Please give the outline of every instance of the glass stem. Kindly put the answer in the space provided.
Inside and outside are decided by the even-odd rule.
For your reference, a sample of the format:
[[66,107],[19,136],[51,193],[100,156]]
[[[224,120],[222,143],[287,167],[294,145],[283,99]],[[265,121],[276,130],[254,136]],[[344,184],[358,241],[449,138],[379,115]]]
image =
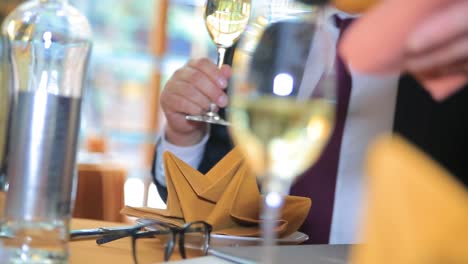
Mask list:
[[278,221],[281,217],[281,209],[284,203],[285,197],[289,191],[291,183],[281,178],[270,175],[269,177],[265,177],[262,185],[264,193],[264,201],[262,213],[262,223],[263,251],[264,249],[262,263],[276,263],[276,251],[275,247],[278,235],[276,231]]
[[217,64],[218,68],[222,68],[220,67],[224,64],[225,52],[226,54],[226,49],[221,47],[218,47],[217,49],[218,55]]
[[263,252],[264,250],[262,262],[264,264],[272,264],[276,258],[276,251],[274,250],[275,242],[277,235],[275,231],[276,223],[280,216],[280,206],[269,206],[267,200],[269,199],[265,196],[262,215],[262,224],[261,229],[262,227],[263,241]]
[[[221,47],[218,47],[217,50],[218,54],[217,65],[218,68],[222,68],[221,67],[224,63],[224,61],[226,49]],[[209,110],[207,114],[213,116],[215,112],[216,108],[216,104],[212,102],[209,105]]]

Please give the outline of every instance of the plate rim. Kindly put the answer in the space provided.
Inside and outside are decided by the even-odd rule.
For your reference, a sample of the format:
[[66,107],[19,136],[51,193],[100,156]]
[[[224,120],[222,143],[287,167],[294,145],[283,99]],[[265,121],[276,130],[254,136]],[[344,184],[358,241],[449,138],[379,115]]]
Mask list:
[[[285,237],[281,238],[278,238],[274,241],[281,242],[292,242],[305,241],[309,239],[308,235],[304,233],[299,231],[296,231],[291,234]],[[218,234],[211,234],[212,239],[213,238],[237,240],[250,241],[255,242],[259,242],[263,240],[263,238],[261,237],[240,236]],[[292,239],[292,238],[296,233],[300,239]]]

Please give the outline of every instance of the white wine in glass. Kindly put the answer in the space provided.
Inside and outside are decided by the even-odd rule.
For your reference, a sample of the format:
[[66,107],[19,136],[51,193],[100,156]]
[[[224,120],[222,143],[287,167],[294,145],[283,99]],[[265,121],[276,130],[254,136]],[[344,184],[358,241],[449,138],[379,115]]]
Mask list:
[[332,132],[334,123],[335,102],[327,98],[312,98],[305,100],[300,100],[296,97],[263,95],[255,98],[233,96],[230,119],[233,124],[230,130],[237,145],[252,158],[248,156],[249,163],[259,178],[265,177],[269,178],[273,177],[284,184],[284,190],[276,190],[286,194],[289,190],[289,186],[297,177],[314,163],[320,155]]
[[[243,152],[247,162],[259,178],[264,199],[262,215],[262,233],[264,244],[263,263],[275,263],[274,248],[276,236],[275,225],[280,216],[281,208],[292,184],[298,176],[317,161],[328,142],[334,128],[336,103],[336,74],[334,70],[334,60],[322,54],[332,54],[334,47],[326,38],[319,46],[312,42],[319,33],[319,26],[315,19],[321,9],[320,6],[311,10],[310,14],[292,15],[264,24],[267,21],[273,21],[263,17],[254,19],[237,46],[234,61],[233,77],[230,93],[231,104],[229,113],[230,131],[236,146]],[[309,77],[312,67],[323,70],[322,74],[312,81]]]
[[[234,45],[244,31],[248,23],[250,15],[251,4],[251,0],[207,0],[205,4],[204,16],[207,29],[211,38],[217,47],[218,56],[217,65],[219,69],[224,64],[224,60],[226,49]],[[216,106],[214,103],[210,103],[209,111],[203,115],[197,116],[186,116],[187,120],[203,122],[222,125],[229,125],[229,123],[223,119],[215,112]]]

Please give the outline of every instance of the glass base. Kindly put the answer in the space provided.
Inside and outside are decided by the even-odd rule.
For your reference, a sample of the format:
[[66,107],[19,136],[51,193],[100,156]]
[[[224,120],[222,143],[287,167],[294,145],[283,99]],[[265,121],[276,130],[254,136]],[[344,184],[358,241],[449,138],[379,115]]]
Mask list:
[[68,263],[68,256],[69,256],[67,240],[68,232],[67,226],[63,221],[51,222],[17,222],[11,221],[3,224],[1,228],[0,251],[0,255],[1,263],[14,264],[55,264]]
[[209,112],[204,115],[194,116],[186,116],[186,120],[188,120],[198,122],[202,122],[219,125],[229,126],[231,124],[230,123],[220,117],[217,113],[213,112]]

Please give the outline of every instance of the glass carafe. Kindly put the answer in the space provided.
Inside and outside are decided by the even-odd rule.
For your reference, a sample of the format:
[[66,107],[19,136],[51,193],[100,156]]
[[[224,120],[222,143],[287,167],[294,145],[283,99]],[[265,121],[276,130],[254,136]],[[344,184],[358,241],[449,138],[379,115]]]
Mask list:
[[75,168],[77,145],[80,121],[80,111],[84,80],[91,48],[91,28],[86,18],[65,0],[33,0],[22,4],[7,17],[2,26],[2,36],[8,68],[7,75],[11,97],[9,129],[7,140],[8,147],[6,169],[8,188],[5,215],[2,221],[1,229],[3,237],[0,247],[8,259],[7,263],[65,263],[68,258],[68,231],[75,191]]

